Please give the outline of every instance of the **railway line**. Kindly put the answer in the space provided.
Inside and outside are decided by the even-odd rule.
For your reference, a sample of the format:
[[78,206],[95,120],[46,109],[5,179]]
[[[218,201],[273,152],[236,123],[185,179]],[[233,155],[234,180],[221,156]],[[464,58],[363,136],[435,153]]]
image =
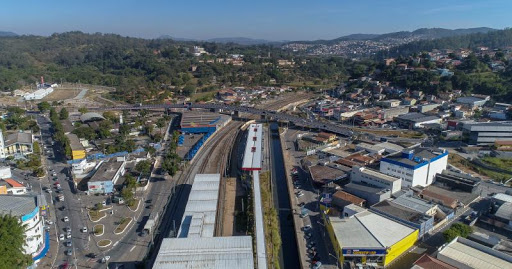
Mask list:
[[[190,163],[179,175],[174,182],[169,200],[163,210],[164,214],[155,239],[155,250],[158,250],[163,239],[167,237],[175,237],[177,233],[185,208],[192,183],[196,174],[205,173],[219,173],[223,174],[230,151],[230,149],[240,127],[244,123],[231,121],[211,137],[198,152],[195,157]],[[153,251],[149,260],[152,264],[156,257],[157,251]],[[218,223],[216,228],[222,228],[222,223]],[[225,185],[225,179],[220,182]],[[224,187],[221,184],[221,189]]]

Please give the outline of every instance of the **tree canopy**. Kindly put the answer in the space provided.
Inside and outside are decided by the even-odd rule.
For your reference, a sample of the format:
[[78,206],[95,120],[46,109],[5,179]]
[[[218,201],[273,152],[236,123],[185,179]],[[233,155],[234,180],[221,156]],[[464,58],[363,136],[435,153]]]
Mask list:
[[30,255],[24,254],[23,249],[25,242],[25,229],[20,223],[18,218],[12,216],[4,215],[0,217],[0,251],[3,255],[0,255],[0,268],[4,268],[8,269],[13,268],[25,268],[33,262]]

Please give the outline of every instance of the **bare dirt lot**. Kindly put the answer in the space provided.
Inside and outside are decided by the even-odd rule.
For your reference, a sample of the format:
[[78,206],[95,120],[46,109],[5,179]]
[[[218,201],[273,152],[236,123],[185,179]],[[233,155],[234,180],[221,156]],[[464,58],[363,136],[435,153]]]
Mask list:
[[224,198],[225,202],[224,203],[224,212],[223,216],[224,218],[223,223],[224,223],[223,227],[222,236],[232,236],[234,227],[233,228],[235,209],[236,183],[236,178],[227,178],[225,188],[226,188]]
[[55,89],[50,95],[46,96],[43,100],[48,101],[60,101],[68,99],[71,99],[75,97],[79,94],[81,90],[77,89]]

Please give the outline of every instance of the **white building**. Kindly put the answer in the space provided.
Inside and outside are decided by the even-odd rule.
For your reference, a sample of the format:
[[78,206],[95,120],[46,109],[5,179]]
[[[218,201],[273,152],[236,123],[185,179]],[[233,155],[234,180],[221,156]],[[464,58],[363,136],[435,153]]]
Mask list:
[[38,84],[37,89],[35,92],[26,94],[24,95],[24,99],[27,100],[38,100],[42,99],[54,91],[52,85],[41,83],[42,84]]
[[432,184],[436,174],[441,172],[447,168],[448,152],[444,149],[413,148],[415,149],[406,149],[400,153],[393,156],[388,156],[382,159],[380,165],[380,172],[402,179],[402,187],[427,186]]
[[25,233],[26,241],[24,247],[24,252],[31,255],[35,262],[44,256],[48,250],[49,246],[49,240],[48,238],[49,234],[44,231],[43,219],[40,213],[40,207],[41,206],[38,196],[34,195],[0,195],[0,215],[9,215],[18,217],[22,225],[25,225]]
[[11,168],[8,166],[3,166],[1,167],[0,168],[0,179],[3,179],[12,178]]
[[464,238],[458,237],[447,244],[440,250],[439,250],[436,258],[454,267],[462,269],[482,268],[489,269],[493,269],[512,268],[512,257],[504,253]]
[[401,190],[402,180],[393,176],[388,175],[365,167],[353,166],[351,174],[351,182],[353,182],[368,185],[372,187],[387,189],[391,190],[391,194]]

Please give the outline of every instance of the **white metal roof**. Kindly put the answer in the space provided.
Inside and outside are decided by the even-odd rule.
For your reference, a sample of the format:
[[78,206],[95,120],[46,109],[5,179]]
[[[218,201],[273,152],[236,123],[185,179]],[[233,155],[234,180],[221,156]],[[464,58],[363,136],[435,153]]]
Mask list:
[[249,129],[243,162],[242,169],[247,170],[261,170],[261,162],[262,140],[262,128],[263,128],[262,124],[250,124]]
[[220,184],[220,174],[197,174],[195,177],[188,200],[178,234],[178,237],[182,238],[187,237],[213,237],[217,210],[219,186]]
[[340,242],[340,245],[344,248],[385,248],[393,245],[407,236],[414,232],[414,229],[377,214],[365,210],[364,212],[358,213],[348,218],[330,218],[336,237]]
[[505,202],[512,203],[512,196],[510,195],[509,195],[502,193],[496,193],[493,197],[494,199],[499,200]]
[[252,240],[250,236],[234,236],[230,237],[220,237],[202,238],[199,240],[196,238],[164,238],[154,264],[153,269],[215,269],[236,268],[245,269],[254,268],[254,264],[252,248]]
[[451,242],[441,250],[439,252],[437,256],[438,259],[458,268],[490,269],[495,269],[512,268],[512,257],[503,253],[466,239],[458,237]]
[[254,202],[254,209],[256,240],[256,246],[258,269],[267,269],[266,254],[264,228],[263,212],[261,196],[261,191],[259,177],[259,171],[253,171],[253,180]]
[[509,202],[505,203],[499,207],[495,214],[496,216],[506,220],[512,221],[512,203],[507,203]]

